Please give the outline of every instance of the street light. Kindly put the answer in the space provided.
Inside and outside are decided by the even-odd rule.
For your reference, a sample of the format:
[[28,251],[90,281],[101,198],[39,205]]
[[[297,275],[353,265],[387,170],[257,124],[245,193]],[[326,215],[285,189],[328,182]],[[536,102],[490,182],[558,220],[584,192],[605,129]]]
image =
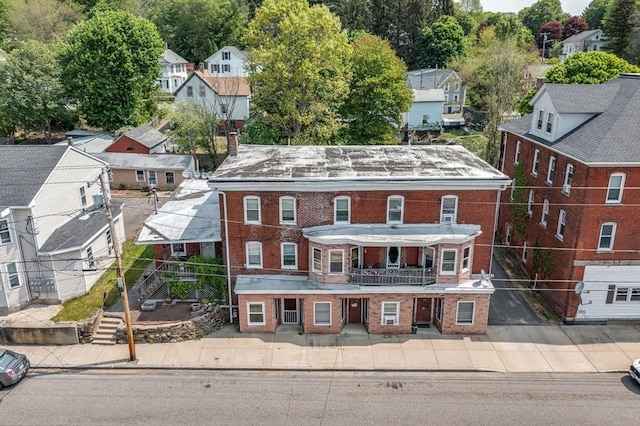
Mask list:
[[123,306],[129,351],[129,357],[130,361],[135,361],[136,359],[135,345],[133,335],[126,283],[123,269],[119,244],[117,244],[117,236],[111,208],[111,202],[107,192],[107,188],[104,179],[105,169],[100,174],[100,184],[105,206],[105,213],[107,214],[110,231],[115,243],[113,245],[116,263],[118,286],[121,293]]

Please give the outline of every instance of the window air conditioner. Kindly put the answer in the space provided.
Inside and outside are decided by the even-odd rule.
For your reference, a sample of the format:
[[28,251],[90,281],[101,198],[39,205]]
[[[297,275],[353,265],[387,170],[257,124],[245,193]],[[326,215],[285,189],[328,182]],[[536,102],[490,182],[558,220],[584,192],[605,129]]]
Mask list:
[[384,319],[384,324],[387,325],[395,325],[395,317],[393,316],[385,316]]
[[442,217],[442,221],[440,222],[446,223],[450,223],[454,221],[454,215],[450,214],[443,214]]

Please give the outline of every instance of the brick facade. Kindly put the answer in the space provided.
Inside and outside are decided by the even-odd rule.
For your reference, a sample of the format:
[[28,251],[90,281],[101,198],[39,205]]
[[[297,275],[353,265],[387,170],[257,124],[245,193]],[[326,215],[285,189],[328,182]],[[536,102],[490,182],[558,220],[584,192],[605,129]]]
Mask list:
[[111,145],[104,152],[113,152],[135,154],[150,154],[150,149],[138,142],[125,135],[122,135]]

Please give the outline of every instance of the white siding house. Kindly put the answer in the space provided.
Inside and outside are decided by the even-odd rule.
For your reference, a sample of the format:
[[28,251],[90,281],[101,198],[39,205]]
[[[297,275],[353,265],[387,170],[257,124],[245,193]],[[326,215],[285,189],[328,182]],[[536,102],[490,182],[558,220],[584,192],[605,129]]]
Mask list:
[[171,50],[166,47],[160,59],[161,69],[161,76],[158,81],[163,91],[167,93],[173,93],[187,78],[187,61],[183,58]]
[[3,184],[0,188],[0,276],[0,315],[18,310],[31,303],[58,303],[87,292],[104,270],[114,260],[109,255],[114,243],[120,243],[125,237],[120,203],[114,203],[113,209],[116,220],[116,235],[111,237],[109,232],[109,248],[107,242],[108,221],[102,207],[93,204],[101,201],[100,175],[106,172],[107,164],[72,147],[58,146],[1,146],[0,151],[0,168],[3,174]]
[[215,76],[232,77],[247,77],[248,74],[245,68],[247,57],[247,51],[242,51],[232,46],[225,46],[206,59],[205,64],[208,71]]

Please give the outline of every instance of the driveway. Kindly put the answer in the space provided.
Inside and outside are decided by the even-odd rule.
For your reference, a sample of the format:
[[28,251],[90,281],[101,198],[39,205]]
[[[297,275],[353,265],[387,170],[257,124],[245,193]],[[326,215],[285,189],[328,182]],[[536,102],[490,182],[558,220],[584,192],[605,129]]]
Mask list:
[[[114,196],[113,199],[124,203],[124,208],[123,210],[125,231],[127,239],[135,238],[147,217],[154,212],[154,207],[153,198],[145,193],[140,193],[140,197],[120,197]],[[158,209],[169,199],[167,197],[158,197]]]
[[495,293],[491,297],[488,323],[491,325],[543,325],[547,323],[539,317],[529,304],[521,291],[512,283],[504,270],[494,257],[492,260],[492,272],[494,276],[493,284],[496,289]]

